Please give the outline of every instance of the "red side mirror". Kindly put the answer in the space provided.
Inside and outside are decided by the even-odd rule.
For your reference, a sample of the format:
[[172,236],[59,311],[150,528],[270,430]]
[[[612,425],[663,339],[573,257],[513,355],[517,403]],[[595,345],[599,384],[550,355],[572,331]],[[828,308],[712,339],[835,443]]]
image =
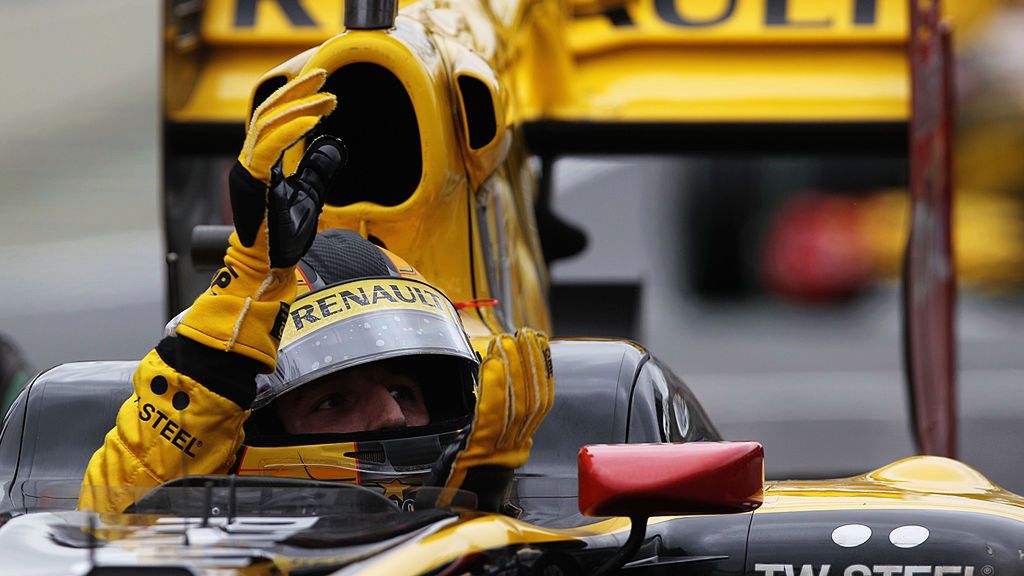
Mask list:
[[635,518],[666,515],[708,514],[750,511],[761,505],[763,499],[764,459],[762,446],[755,442],[695,442],[675,444],[626,444],[585,446],[580,450],[578,463],[579,509],[586,516],[627,516]]

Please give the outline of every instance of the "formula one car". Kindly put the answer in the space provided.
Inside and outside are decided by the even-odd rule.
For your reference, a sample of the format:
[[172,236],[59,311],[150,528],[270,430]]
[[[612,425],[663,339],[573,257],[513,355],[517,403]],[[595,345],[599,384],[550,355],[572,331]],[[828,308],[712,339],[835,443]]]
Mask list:
[[472,497],[462,499],[463,507],[432,509],[405,502],[404,511],[386,496],[388,490],[304,480],[232,476],[180,478],[142,495],[124,515],[73,512],[81,477],[92,450],[101,442],[130,386],[135,362],[66,363],[39,376],[17,400],[0,437],[0,481],[5,493],[0,508],[0,550],[5,574],[389,574],[592,574],[601,573],[778,576],[984,576],[1022,573],[1020,543],[1024,537],[1024,498],[1001,490],[972,469],[953,460],[930,456],[914,457],[855,478],[763,483],[763,452],[753,442],[723,442],[690,389],[641,347],[618,341],[555,340],[552,348],[557,386],[554,407],[536,435],[530,462],[518,472],[510,502],[513,517],[472,511]]
[[[168,254],[168,319],[208,284],[208,274],[193,272],[194,263],[219,262],[227,233],[195,226],[225,224],[226,172],[240,147],[248,114],[275,89],[308,67],[321,66],[331,74],[326,86],[344,103],[319,128],[351,144],[353,169],[329,196],[320,227],[351,229],[401,255],[465,309],[470,335],[483,337],[524,326],[550,332],[547,263],[583,248],[578,231],[554,214],[550,206],[552,166],[565,155],[690,153],[708,157],[804,154],[907,158],[913,215],[905,278],[906,365],[917,442],[924,453],[955,456],[954,280],[949,235],[951,142],[949,60],[938,18],[938,4],[896,0],[770,0],[699,3],[656,0],[517,0],[501,2],[427,0],[402,4],[397,20],[343,22],[343,14],[392,12],[360,7],[360,2],[277,0],[169,1],[165,39],[165,207]],[[285,159],[292,167],[303,151],[300,142]]]
[[[233,135],[254,105],[307,66],[324,67],[330,75],[326,85],[342,103],[320,130],[344,137],[358,166],[328,199],[321,226],[351,228],[400,254],[452,297],[474,339],[524,326],[549,330],[545,265],[569,234],[544,214],[544,177],[535,179],[530,152],[549,160],[566,153],[769,150],[801,145],[836,151],[873,146],[910,153],[914,216],[905,275],[908,367],[923,451],[953,453],[952,277],[948,239],[948,74],[935,5],[891,1],[722,3],[702,11],[659,0],[579,1],[570,6],[551,0],[476,3],[426,0],[404,6],[397,18],[392,2],[346,2],[344,31],[339,27],[340,3],[212,1],[171,3],[171,71],[185,75],[168,84],[168,173],[187,165],[186,142],[236,151]],[[73,512],[83,468],[131,387],[132,362],[64,364],[37,377],[16,400],[0,434],[0,558],[6,571],[27,574],[262,574],[663,573],[767,576],[984,575],[1020,573],[1024,502],[957,461],[933,456],[913,457],[856,478],[764,483],[762,449],[754,442],[725,443],[686,386],[641,347],[622,341],[556,340],[552,346],[556,391],[555,405],[535,437],[531,461],[519,470],[505,515],[474,512],[471,494],[458,495],[454,508],[432,509],[429,488],[397,507],[389,490],[275,478],[185,477],[144,494],[122,515]],[[240,113],[215,105],[261,59],[325,41],[262,75]],[[728,99],[699,78],[708,70],[736,72],[733,85],[755,82],[746,98]],[[827,65],[837,86],[823,96],[816,57],[793,48],[809,43],[833,54]],[[179,257],[187,251],[172,232],[169,222],[171,290],[184,291]],[[286,169],[301,156],[301,142],[284,159]],[[169,416],[153,421],[175,438]],[[863,81],[890,91],[855,90]],[[224,198],[207,188],[206,206]],[[215,238],[219,231],[204,228],[197,239]],[[678,57],[700,56],[681,69]],[[763,73],[787,74],[785,83]]]

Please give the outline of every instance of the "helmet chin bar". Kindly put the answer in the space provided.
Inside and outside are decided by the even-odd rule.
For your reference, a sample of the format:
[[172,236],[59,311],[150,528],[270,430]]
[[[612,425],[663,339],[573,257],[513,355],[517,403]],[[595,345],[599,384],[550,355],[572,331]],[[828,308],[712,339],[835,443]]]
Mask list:
[[380,491],[403,507],[411,507],[415,489],[422,485],[446,446],[454,443],[468,420],[460,422],[453,421],[412,428],[394,429],[352,434],[312,434],[254,438],[251,443],[244,445],[234,472],[241,476],[261,476],[351,483]]
[[274,448],[350,444],[358,444],[363,445],[371,442],[407,440],[411,442],[423,437],[445,436],[449,434],[455,434],[470,424],[471,416],[437,422],[432,422],[424,426],[396,428],[346,433],[268,434],[255,433],[251,435],[247,432],[245,447],[262,448]]

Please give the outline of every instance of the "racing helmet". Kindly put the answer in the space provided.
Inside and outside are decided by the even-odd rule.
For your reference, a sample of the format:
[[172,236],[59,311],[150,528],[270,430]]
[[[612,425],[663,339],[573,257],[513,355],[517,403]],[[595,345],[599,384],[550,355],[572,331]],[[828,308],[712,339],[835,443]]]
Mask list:
[[[275,373],[258,376],[253,413],[246,425],[246,440],[235,466],[237,474],[343,481],[377,488],[401,505],[410,507],[414,494],[444,450],[472,420],[479,362],[455,308],[443,293],[424,281],[413,267],[400,258],[349,230],[331,230],[319,233],[296,269],[300,293],[289,310],[280,345]],[[417,381],[430,419],[426,425],[344,433],[287,433],[274,404],[288,393],[345,370],[372,364],[385,367]]]

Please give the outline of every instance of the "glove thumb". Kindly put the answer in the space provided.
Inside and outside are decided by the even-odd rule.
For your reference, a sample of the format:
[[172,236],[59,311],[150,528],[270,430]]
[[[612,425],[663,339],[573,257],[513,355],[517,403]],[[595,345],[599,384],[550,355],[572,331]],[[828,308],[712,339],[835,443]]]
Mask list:
[[271,268],[286,268],[295,265],[308,249],[316,233],[319,215],[336,173],[347,162],[348,154],[341,140],[328,136],[321,136],[312,142],[307,149],[294,174],[283,180],[275,183],[270,190],[268,212],[269,218],[268,227]]
[[289,178],[294,181],[297,188],[304,190],[311,196],[316,196],[317,206],[322,207],[327,193],[330,189],[334,179],[340,168],[344,167],[348,161],[348,152],[346,147],[340,139],[332,136],[323,135],[316,138],[308,147],[294,174]]

